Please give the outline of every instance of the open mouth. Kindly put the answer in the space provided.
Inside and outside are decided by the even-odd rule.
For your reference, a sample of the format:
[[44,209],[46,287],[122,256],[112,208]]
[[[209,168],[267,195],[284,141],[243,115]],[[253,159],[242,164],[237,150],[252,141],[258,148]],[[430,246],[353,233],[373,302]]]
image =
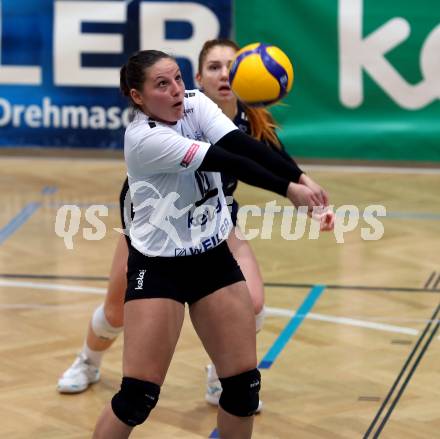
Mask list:
[[229,91],[231,90],[229,86],[227,85],[221,85],[223,86],[219,87],[219,91]]
[[181,101],[178,102],[174,104],[173,105],[174,108],[178,108],[178,107],[182,106],[183,102]]

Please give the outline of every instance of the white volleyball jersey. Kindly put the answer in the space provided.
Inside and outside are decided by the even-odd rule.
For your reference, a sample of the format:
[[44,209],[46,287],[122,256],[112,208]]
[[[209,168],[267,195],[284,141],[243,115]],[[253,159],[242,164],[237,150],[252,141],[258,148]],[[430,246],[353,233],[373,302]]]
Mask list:
[[232,226],[230,215],[222,189],[221,174],[216,172],[202,172],[198,170],[210,145],[215,143],[228,133],[237,128],[215,103],[198,90],[190,90],[185,93],[183,118],[173,125],[159,122],[138,111],[126,130],[124,142],[124,152],[128,170],[128,180],[135,214],[129,232],[132,244],[140,252],[149,256],[187,256],[203,252],[216,246],[227,238]]

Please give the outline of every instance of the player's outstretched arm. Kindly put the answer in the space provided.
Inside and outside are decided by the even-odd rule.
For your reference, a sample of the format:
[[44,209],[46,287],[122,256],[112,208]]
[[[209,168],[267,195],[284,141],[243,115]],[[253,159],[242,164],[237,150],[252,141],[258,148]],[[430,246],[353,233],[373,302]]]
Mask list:
[[308,187],[314,194],[319,200],[321,205],[323,206],[327,206],[329,205],[329,201],[327,192],[317,183],[310,177],[307,175],[303,173],[300,177],[299,179],[299,183]]
[[243,156],[231,153],[223,148],[213,144],[208,150],[199,169],[202,171],[221,172],[227,173],[248,184],[265,189],[286,197],[297,207],[303,206],[307,206],[310,213],[313,211],[313,207],[320,205],[319,198],[307,186],[295,183],[275,174],[255,161]]
[[270,148],[265,144],[256,140],[237,129],[230,132],[221,138],[216,144],[218,146],[233,154],[245,157],[256,162],[274,174],[297,184],[300,177],[303,173],[293,161],[286,160],[279,154]]

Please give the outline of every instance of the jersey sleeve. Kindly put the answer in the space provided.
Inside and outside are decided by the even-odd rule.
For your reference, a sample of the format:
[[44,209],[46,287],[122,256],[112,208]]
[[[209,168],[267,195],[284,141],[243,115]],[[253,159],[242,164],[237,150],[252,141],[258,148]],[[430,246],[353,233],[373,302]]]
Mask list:
[[214,102],[201,92],[197,90],[199,124],[200,128],[210,143],[214,144],[224,136],[230,132],[237,129],[237,127],[222,111]]
[[210,145],[209,143],[188,139],[180,135],[170,128],[160,124],[156,124],[153,128],[149,127],[138,127],[134,132],[126,133],[124,152],[130,175],[133,177],[139,177],[162,173],[176,173],[194,171],[200,166]]

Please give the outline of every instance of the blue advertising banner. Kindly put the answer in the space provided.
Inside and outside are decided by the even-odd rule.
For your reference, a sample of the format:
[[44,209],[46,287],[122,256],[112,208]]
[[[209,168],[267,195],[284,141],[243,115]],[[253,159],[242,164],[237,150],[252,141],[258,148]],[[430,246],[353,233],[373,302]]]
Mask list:
[[128,117],[126,102],[119,93],[119,69],[129,55],[137,50],[149,48],[163,50],[175,56],[180,64],[187,88],[193,88],[199,50],[207,39],[230,36],[231,26],[231,0],[168,1],[113,0],[87,1],[49,0],[0,0],[0,146],[28,146],[122,148],[123,129]]

